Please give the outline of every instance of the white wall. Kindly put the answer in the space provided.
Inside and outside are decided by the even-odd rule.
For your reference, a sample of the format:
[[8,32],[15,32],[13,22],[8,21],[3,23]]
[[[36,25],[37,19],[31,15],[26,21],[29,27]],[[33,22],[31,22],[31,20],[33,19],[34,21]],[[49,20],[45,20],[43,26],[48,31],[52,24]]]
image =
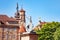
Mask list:
[[24,36],[20,38],[22,39],[20,40],[29,40],[31,38],[28,36]]

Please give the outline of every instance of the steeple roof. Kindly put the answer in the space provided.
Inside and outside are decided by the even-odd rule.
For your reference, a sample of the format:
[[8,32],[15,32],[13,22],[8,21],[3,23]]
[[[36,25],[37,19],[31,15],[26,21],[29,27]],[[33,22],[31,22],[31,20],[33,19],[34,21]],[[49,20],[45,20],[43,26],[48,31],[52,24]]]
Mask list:
[[21,8],[20,12],[25,12],[25,11],[21,6]]

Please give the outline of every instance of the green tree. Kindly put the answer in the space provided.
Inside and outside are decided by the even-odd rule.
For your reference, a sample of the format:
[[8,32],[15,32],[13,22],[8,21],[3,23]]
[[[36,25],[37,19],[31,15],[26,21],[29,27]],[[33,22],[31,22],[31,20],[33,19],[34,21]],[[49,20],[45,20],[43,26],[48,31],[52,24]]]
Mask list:
[[54,40],[60,40],[60,27],[58,28],[57,28],[55,33],[54,34]]
[[58,28],[60,27],[60,23],[58,22],[50,22],[45,24],[44,24],[41,29],[42,30],[36,30],[36,33],[40,35],[39,36],[38,40],[54,40],[54,36],[53,36],[57,29]]

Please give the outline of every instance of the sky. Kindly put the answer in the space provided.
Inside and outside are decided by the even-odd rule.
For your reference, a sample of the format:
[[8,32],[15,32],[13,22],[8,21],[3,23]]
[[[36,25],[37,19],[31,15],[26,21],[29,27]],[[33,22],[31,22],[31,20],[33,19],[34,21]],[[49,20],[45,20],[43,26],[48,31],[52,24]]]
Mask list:
[[23,8],[26,12],[26,19],[29,20],[27,17],[31,16],[32,18],[33,23],[35,26],[38,22],[40,17],[41,22],[42,21],[49,22],[56,21],[60,22],[60,0],[0,0],[0,14],[8,15],[9,17],[13,16],[14,18],[16,11],[16,4],[18,1],[19,7],[19,11],[21,8],[22,3],[23,4]]

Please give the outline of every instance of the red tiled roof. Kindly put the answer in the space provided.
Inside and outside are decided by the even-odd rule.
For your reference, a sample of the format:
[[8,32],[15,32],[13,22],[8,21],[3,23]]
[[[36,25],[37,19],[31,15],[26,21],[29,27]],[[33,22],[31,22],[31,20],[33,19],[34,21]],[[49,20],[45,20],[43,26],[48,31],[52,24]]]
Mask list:
[[15,21],[17,20],[13,18],[9,18],[8,22],[9,21]]
[[21,33],[26,32],[26,30],[24,26],[21,26],[19,32]]
[[5,21],[9,19],[9,17],[5,15],[0,15],[0,20],[4,20]]
[[47,22],[38,22],[41,23],[37,25],[33,30],[39,30],[42,26],[42,25],[46,23]]
[[14,18],[10,18],[6,15],[0,15],[0,21],[2,21],[5,25],[5,22],[10,21],[16,21]]
[[45,24],[47,22],[40,22],[41,25]]
[[0,22],[1,20],[4,24],[7,20],[8,22],[9,17],[5,15],[0,15]]

